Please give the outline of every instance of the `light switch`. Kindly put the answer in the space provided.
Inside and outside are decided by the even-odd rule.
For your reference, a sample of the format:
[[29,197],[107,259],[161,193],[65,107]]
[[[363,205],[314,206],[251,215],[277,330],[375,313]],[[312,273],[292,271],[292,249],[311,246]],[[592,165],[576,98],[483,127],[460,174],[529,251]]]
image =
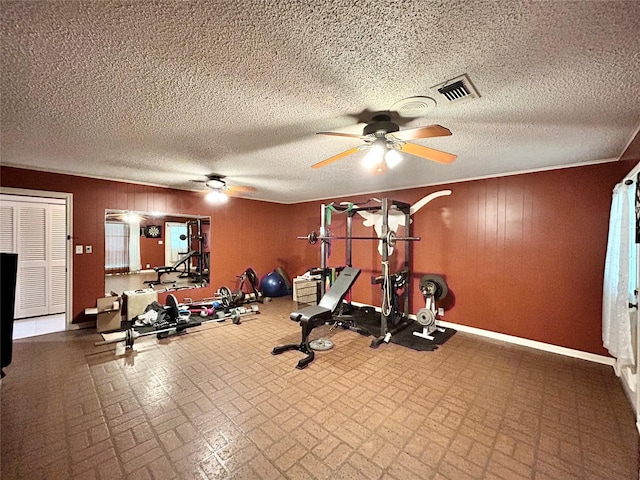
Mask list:
[[78,254],[83,254],[83,245],[76,245],[75,248],[75,253]]
[[90,254],[92,253],[92,246],[90,245],[86,245],[85,248],[85,253]]

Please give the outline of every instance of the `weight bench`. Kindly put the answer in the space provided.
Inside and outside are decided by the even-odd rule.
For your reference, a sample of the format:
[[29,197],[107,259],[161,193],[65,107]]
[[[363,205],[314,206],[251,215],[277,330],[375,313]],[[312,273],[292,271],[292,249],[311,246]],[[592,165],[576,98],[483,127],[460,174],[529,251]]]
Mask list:
[[159,266],[153,268],[157,275],[157,280],[148,280],[144,281],[145,284],[156,285],[162,283],[161,278],[164,274],[178,271],[178,267],[183,264],[190,260],[194,255],[198,254],[198,251],[192,250],[176,261],[173,265],[169,266]]
[[358,277],[360,273],[360,269],[351,267],[345,267],[330,288],[325,294],[317,305],[308,306],[290,314],[290,319],[300,323],[302,331],[302,340],[300,344],[289,344],[275,347],[271,353],[275,355],[282,353],[289,350],[297,350],[307,355],[307,356],[298,362],[296,368],[303,369],[314,360],[314,351],[310,348],[309,341],[309,336],[312,330],[317,327],[332,321],[333,313],[338,309],[347,293]]

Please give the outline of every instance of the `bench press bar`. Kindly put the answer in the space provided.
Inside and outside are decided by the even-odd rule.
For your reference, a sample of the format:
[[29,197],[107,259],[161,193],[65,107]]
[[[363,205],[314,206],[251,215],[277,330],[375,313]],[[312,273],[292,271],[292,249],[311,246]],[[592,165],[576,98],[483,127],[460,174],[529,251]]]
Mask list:
[[329,241],[333,239],[346,240],[374,240],[386,242],[388,245],[393,247],[397,241],[420,241],[422,237],[397,237],[395,233],[391,230],[386,234],[388,235],[382,237],[352,236],[320,236],[317,232],[313,231],[306,236],[298,236],[297,239],[306,240],[313,245],[319,240]]

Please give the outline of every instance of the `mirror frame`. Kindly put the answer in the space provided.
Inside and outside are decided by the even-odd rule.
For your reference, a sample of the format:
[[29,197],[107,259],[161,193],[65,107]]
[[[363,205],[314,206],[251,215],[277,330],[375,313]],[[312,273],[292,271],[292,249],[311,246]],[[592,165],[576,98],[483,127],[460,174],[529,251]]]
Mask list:
[[[199,233],[201,238],[191,238],[191,243],[188,247],[189,251],[198,249],[204,269],[202,274],[198,274],[200,278],[190,285],[186,286],[182,283],[175,289],[190,288],[196,288],[210,283],[210,252],[211,216],[193,214],[139,211],[107,208],[104,215],[105,233],[105,243],[104,248],[106,261],[106,225],[110,217],[123,216],[127,214],[137,215],[141,218],[140,227],[140,238],[147,240],[158,239],[158,243],[163,245],[163,260],[162,265],[154,265],[141,257],[142,269],[138,272],[127,272],[131,273],[141,273],[146,274],[153,273],[153,279],[157,273],[154,268],[167,266],[164,254],[166,239],[166,222],[185,223],[189,221],[202,220],[201,226],[208,227]],[[154,230],[147,227],[160,225],[160,237],[153,237]],[[109,290],[106,286],[108,277],[114,273],[108,273],[104,264],[103,269],[105,281],[105,290]],[[142,283],[135,289],[150,288],[157,288],[156,285]],[[196,268],[201,264],[190,263],[188,269],[190,273],[192,266]],[[164,290],[168,286],[157,284]],[[141,247],[145,244],[141,241]]]

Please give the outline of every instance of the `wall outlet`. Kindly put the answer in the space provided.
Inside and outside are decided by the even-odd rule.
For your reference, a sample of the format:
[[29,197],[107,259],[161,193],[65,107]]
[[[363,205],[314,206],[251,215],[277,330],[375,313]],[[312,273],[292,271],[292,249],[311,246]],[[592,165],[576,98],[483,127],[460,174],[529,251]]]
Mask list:
[[76,245],[75,248],[75,253],[78,254],[83,254],[83,245]]
[[92,253],[92,246],[90,245],[86,245],[85,248],[85,253],[90,254]]

